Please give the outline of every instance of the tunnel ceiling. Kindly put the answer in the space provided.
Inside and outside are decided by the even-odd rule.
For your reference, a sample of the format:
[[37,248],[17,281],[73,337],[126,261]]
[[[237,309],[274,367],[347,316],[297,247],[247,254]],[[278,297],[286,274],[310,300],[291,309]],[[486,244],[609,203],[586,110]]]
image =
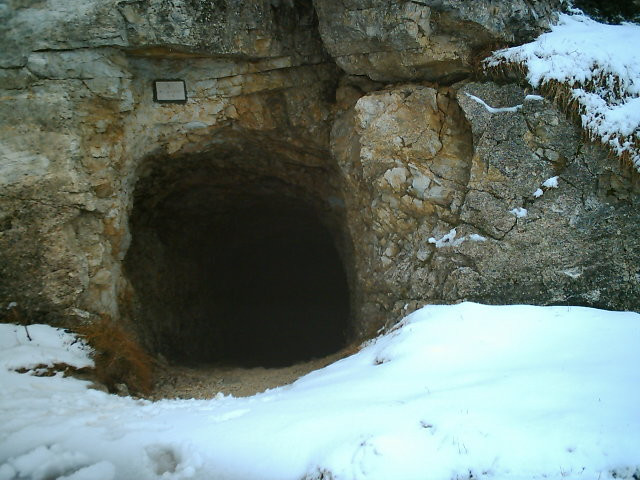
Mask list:
[[[131,220],[132,243],[125,261],[126,270],[135,292],[134,323],[147,347],[178,363],[224,363],[246,366],[282,366],[335,352],[344,345],[350,330],[350,297],[347,279],[348,253],[345,249],[338,197],[330,184],[331,173],[321,169],[267,162],[267,167],[244,169],[242,161],[199,156],[180,160],[155,159],[149,174],[138,180]],[[282,168],[266,168],[277,164]]]

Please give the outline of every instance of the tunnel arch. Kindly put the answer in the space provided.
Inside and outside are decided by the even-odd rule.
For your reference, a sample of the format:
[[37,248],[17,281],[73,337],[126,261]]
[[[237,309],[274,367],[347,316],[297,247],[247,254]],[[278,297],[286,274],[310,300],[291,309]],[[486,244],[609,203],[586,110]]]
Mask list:
[[333,353],[341,349],[352,337],[353,271],[350,241],[346,227],[338,177],[329,167],[290,162],[291,157],[282,158],[281,153],[258,152],[244,144],[174,157],[149,157],[143,162],[135,188],[130,219],[131,244],[124,261],[125,273],[133,288],[131,311],[132,322],[144,346],[178,364],[221,363],[247,367],[256,366],[275,367],[288,365]]

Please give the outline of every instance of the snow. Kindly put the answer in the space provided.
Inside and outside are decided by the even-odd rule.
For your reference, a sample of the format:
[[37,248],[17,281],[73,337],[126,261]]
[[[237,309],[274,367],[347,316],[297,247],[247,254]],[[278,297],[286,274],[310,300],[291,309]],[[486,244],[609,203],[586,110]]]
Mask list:
[[464,237],[456,239],[457,233],[456,228],[450,230],[447,234],[438,239],[431,237],[428,239],[428,243],[434,244],[436,248],[441,248],[451,246],[457,246],[464,242]]
[[[547,179],[543,182],[541,186],[544,187],[544,190],[541,188],[536,189],[533,193],[534,198],[540,198],[544,194],[545,190],[553,188],[558,188],[558,182],[559,176],[555,176]],[[517,209],[510,211],[518,216],[515,210],[521,211]],[[526,209],[520,209],[525,211],[524,215],[526,215]]]
[[543,182],[542,186],[546,187],[547,188],[558,188],[558,176],[554,176],[554,177],[549,178]]
[[[147,479],[294,480],[387,480],[488,478],[497,480],[582,478],[587,479],[636,478],[640,473],[640,349],[640,314],[573,307],[489,306],[467,303],[454,306],[428,306],[408,316],[393,330],[365,346],[359,353],[299,379],[293,384],[246,398],[218,395],[210,400],[166,400],[153,402],[115,396],[87,388],[87,382],[58,376],[44,377],[17,373],[3,364],[0,373],[0,479],[143,480]],[[32,330],[34,356],[56,364],[67,360],[73,345],[62,331],[43,326]],[[19,327],[2,325],[3,357],[8,358],[25,346]]]
[[470,234],[468,238],[472,241],[479,242],[483,242],[487,240],[487,238],[481,235],[477,234]]
[[[8,324],[0,324],[0,370],[32,369],[36,367],[51,367],[57,363],[65,364],[76,368],[93,367],[93,361],[87,357],[91,350],[81,341],[71,334],[59,329],[53,329],[47,325],[35,324],[27,327]],[[27,336],[27,328],[32,340],[30,341]]]
[[475,242],[482,242],[488,240],[484,236],[477,234],[471,234],[467,236],[456,238],[457,234],[456,228],[452,228],[449,232],[438,239],[431,237],[428,239],[428,243],[434,244],[436,248],[453,247],[459,246],[468,239]]
[[628,154],[636,167],[640,170],[640,50],[634,47],[640,44],[640,25],[633,24],[609,25],[599,23],[578,12],[571,14],[561,14],[557,25],[531,43],[495,52],[486,63],[489,67],[499,66],[503,62],[526,65],[528,82],[536,88],[551,81],[558,81],[569,86],[573,97],[581,108],[582,126],[620,155]]
[[511,210],[510,209],[510,213],[514,214],[517,218],[522,218],[526,217],[528,213],[527,209],[520,207],[518,207]]
[[[87,461],[86,455],[78,452],[65,452],[58,444],[51,447],[41,446],[4,464],[0,469],[0,479],[4,472],[6,479],[15,476],[19,478],[29,478],[35,480],[44,480],[52,478],[93,478],[88,476],[89,472],[98,473],[102,476],[113,476],[115,472],[113,466],[107,462],[100,462],[89,467],[84,467]],[[64,472],[75,471],[71,476],[61,476]]]
[[493,114],[494,113],[516,112],[522,108],[522,104],[510,107],[506,107],[498,108],[489,106],[485,101],[478,97],[474,95],[467,93],[466,94],[468,97],[480,104],[489,112]]

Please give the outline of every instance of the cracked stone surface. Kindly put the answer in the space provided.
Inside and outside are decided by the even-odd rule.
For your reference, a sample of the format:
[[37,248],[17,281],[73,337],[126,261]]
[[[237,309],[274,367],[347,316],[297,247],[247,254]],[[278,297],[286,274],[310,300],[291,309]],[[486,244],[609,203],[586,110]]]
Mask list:
[[[211,2],[90,2],[27,2],[13,0],[0,4],[0,36],[5,47],[0,53],[0,246],[0,306],[15,301],[31,320],[71,325],[102,316],[129,319],[136,298],[122,265],[131,241],[129,222],[136,182],[154,169],[150,158],[166,161],[198,153],[205,157],[229,157],[233,151],[247,163],[269,151],[280,165],[294,164],[311,171],[322,170],[328,154],[330,99],[339,71],[327,59],[313,27],[315,15],[311,2],[282,3],[272,6],[263,2]],[[153,103],[152,80],[160,78],[184,78],[189,99],[186,105]],[[218,43],[214,33],[219,30],[227,36]]]
[[354,242],[361,288],[365,291],[365,309],[368,315],[379,317],[398,300],[410,296],[430,296],[431,287],[423,288],[430,271],[428,264],[434,252],[427,241],[441,220],[456,224],[465,194],[471,164],[472,148],[471,131],[456,100],[454,91],[414,85],[405,85],[371,93],[360,98],[354,106],[340,115],[333,128],[332,143],[335,156],[349,186],[357,194],[347,197],[348,224],[353,236],[363,240]]
[[[355,237],[367,239],[356,243],[362,278],[372,279],[364,284],[372,309],[398,315],[423,303],[469,300],[491,303],[573,304],[632,310],[638,308],[640,244],[638,240],[638,186],[628,172],[621,171],[598,146],[583,144],[579,130],[548,102],[530,98],[516,85],[501,86],[491,83],[462,83],[446,90],[407,84],[362,96],[352,108],[344,112],[333,128],[332,147],[353,189],[360,189],[350,222]],[[492,113],[473,97],[479,98],[494,108],[521,106],[518,110]],[[545,180],[558,176],[558,188],[544,187]],[[533,195],[540,187],[542,196]]]
[[366,75],[375,80],[388,82],[421,79],[441,82],[452,82],[467,76],[472,69],[473,56],[476,52],[498,44],[524,43],[531,40],[549,26],[562,2],[558,0],[531,1],[519,0],[506,2],[487,0],[462,1],[456,0],[347,0],[313,0],[318,13],[320,33],[327,49],[339,66],[349,74]]
[[[579,130],[545,100],[526,99],[523,91],[516,86],[500,87],[492,83],[464,85],[458,92],[458,99],[474,129],[475,148],[467,198],[462,208],[461,220],[489,237],[489,241],[477,244],[469,254],[464,245],[459,248],[472,261],[477,280],[460,279],[457,287],[446,292],[445,299],[457,298],[461,289],[468,292],[464,297],[494,303],[576,304],[615,309],[637,309],[640,250],[638,239],[638,185],[629,172],[622,171],[595,145],[583,144]],[[469,92],[495,107],[523,105],[520,111],[492,114],[468,96]],[[547,179],[558,176],[558,188],[548,188],[542,185]],[[527,209],[527,215],[520,218],[510,212],[517,208]],[[542,197],[533,195],[539,187],[543,192]]]
[[311,57],[324,57],[322,44],[315,32],[316,16],[310,0],[273,2],[254,0],[219,0],[207,1],[171,0],[132,1],[112,0],[89,1],[83,0],[46,0],[41,2],[18,0],[7,0],[0,4],[0,36],[3,40],[3,48],[0,54],[0,68],[23,68],[32,52],[71,50],[82,48],[119,47],[150,56],[218,56],[250,58],[254,59],[288,57],[299,63]]

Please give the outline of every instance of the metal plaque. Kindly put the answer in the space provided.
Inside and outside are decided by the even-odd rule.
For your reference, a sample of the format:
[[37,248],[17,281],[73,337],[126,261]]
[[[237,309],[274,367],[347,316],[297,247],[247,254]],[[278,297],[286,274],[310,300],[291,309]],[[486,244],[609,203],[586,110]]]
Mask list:
[[187,99],[186,85],[184,80],[170,80],[154,80],[154,101],[160,103],[186,103]]

